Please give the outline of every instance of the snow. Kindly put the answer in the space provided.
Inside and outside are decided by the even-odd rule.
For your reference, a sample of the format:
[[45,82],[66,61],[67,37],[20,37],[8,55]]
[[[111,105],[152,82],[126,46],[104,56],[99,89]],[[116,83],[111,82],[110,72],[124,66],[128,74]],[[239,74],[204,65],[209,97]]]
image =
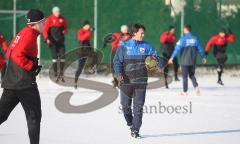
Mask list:
[[[43,114],[41,126],[41,144],[130,144],[177,144],[181,143],[186,144],[234,144],[238,143],[240,135],[240,90],[239,75],[234,76],[226,73],[223,78],[225,86],[216,85],[216,76],[212,74],[202,76],[198,73],[197,78],[201,91],[201,96],[196,96],[189,80],[190,90],[189,96],[185,97],[178,94],[182,91],[182,81],[170,83],[170,89],[161,88],[148,90],[145,104],[148,109],[151,106],[158,106],[159,102],[166,106],[188,105],[192,102],[192,113],[181,114],[173,113],[145,113],[143,117],[143,124],[140,133],[143,137],[142,139],[133,139],[130,137],[129,128],[127,127],[123,116],[119,110],[119,97],[112,103],[101,109],[88,113],[61,113],[55,106],[55,100],[58,94],[65,91],[70,91],[74,93],[73,97],[71,98],[70,103],[75,106],[85,104],[93,101],[100,97],[101,92],[84,88],[79,88],[76,90],[71,87],[65,87],[55,84],[46,77],[41,77],[38,81],[40,93],[42,101],[42,112]],[[24,113],[20,104],[14,110],[7,121],[0,126],[0,144],[25,144],[29,143],[27,132],[26,122]],[[109,84],[111,84],[111,77],[96,76],[98,77],[88,77],[87,80],[95,80]]]

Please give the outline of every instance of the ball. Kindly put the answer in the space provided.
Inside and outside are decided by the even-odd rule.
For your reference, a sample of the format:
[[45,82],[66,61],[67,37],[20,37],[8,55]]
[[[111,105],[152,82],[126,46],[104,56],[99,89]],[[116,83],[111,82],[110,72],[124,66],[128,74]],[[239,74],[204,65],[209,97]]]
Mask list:
[[147,56],[145,59],[145,64],[147,68],[149,71],[153,71],[157,69],[157,62],[156,58],[155,58],[152,56]]

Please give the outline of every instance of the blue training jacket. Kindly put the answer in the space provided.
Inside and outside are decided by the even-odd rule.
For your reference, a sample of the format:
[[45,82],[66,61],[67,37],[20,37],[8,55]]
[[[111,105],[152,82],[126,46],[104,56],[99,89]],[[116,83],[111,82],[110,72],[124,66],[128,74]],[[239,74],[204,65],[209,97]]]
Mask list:
[[164,67],[163,60],[151,46],[147,42],[143,41],[138,41],[131,39],[128,40],[123,42],[122,42],[118,48],[115,55],[114,59],[113,59],[115,75],[118,76],[123,76],[124,80],[124,83],[144,83],[146,84],[148,76],[147,70],[145,66],[145,58],[150,55],[156,58],[158,62],[158,66],[162,68]]
[[199,53],[201,57],[201,58],[205,58],[205,54],[201,45],[199,41],[196,36],[192,35],[192,33],[188,33],[186,34],[180,38],[176,45],[176,46],[172,54],[171,58],[173,58],[177,56],[180,52],[181,57],[180,59],[180,63],[181,65],[192,66],[196,65],[197,52],[198,53]]

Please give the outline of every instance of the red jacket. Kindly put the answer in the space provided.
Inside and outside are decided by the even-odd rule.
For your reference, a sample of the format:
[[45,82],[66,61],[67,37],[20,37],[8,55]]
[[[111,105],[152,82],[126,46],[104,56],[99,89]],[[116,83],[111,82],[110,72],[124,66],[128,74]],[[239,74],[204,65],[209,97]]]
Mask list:
[[211,38],[207,43],[206,48],[205,46],[205,51],[208,52],[212,46],[212,45],[223,46],[227,44],[229,42],[234,42],[235,40],[235,35],[233,34],[229,34],[224,37],[219,36],[221,35],[216,35],[212,37]]
[[168,32],[165,32],[161,34],[160,38],[160,42],[163,43],[176,43],[176,35]]
[[[6,52],[8,48],[8,45],[6,41],[2,35],[0,33],[0,45],[2,48],[4,52]],[[5,64],[4,54],[0,53],[0,70],[2,70],[4,68]]]
[[78,41],[82,41],[81,42],[85,41],[89,41],[91,39],[92,33],[90,30],[87,30],[83,28],[80,28],[78,31]]
[[50,16],[46,18],[43,30],[43,33],[44,39],[50,39],[48,38],[52,39],[51,38],[55,40],[62,39],[63,35],[68,31],[67,23],[65,18],[61,16],[59,17],[57,17],[53,15]]
[[[32,60],[29,59],[29,57],[37,57],[38,53],[37,42],[37,37],[38,37],[40,33],[36,30],[30,27],[31,26],[27,26],[24,28],[15,36],[10,45],[7,53],[7,57],[11,59],[15,64],[27,71],[30,71],[32,68],[33,64]],[[10,55],[10,50],[11,52],[11,58]]]
[[122,42],[120,41],[125,41],[129,39],[130,38],[130,34],[123,34],[120,32],[115,32],[112,36],[114,40],[112,43],[112,51],[114,51],[115,52],[120,44]]

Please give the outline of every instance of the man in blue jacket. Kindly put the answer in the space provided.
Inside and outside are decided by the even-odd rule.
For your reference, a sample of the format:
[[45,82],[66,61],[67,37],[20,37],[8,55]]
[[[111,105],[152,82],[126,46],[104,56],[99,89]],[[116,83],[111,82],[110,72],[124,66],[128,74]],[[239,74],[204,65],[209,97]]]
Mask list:
[[[132,38],[128,40],[121,43],[116,52],[115,56],[113,60],[115,74],[120,84],[120,90],[122,110],[126,121],[131,130],[131,136],[135,138],[139,138],[139,131],[142,124],[143,106],[145,101],[145,97],[148,77],[148,72],[145,64],[145,60],[147,56],[153,56],[157,61],[157,68],[162,69],[163,67],[163,61],[157,53],[147,42],[143,41],[144,34],[145,30],[144,26],[140,24],[133,24],[131,31]],[[133,102],[133,112],[131,107]]]
[[200,93],[199,89],[198,84],[195,77],[195,70],[197,55],[197,53],[199,53],[202,59],[202,63],[204,64],[206,63],[206,59],[205,54],[201,45],[199,41],[196,36],[192,35],[191,30],[191,26],[187,24],[187,25],[184,26],[184,34],[177,43],[173,53],[168,63],[171,64],[173,63],[173,59],[180,53],[181,55],[180,62],[182,70],[183,84],[183,91],[182,95],[187,95],[188,87],[188,76],[189,76],[196,91],[197,95],[201,94]]

